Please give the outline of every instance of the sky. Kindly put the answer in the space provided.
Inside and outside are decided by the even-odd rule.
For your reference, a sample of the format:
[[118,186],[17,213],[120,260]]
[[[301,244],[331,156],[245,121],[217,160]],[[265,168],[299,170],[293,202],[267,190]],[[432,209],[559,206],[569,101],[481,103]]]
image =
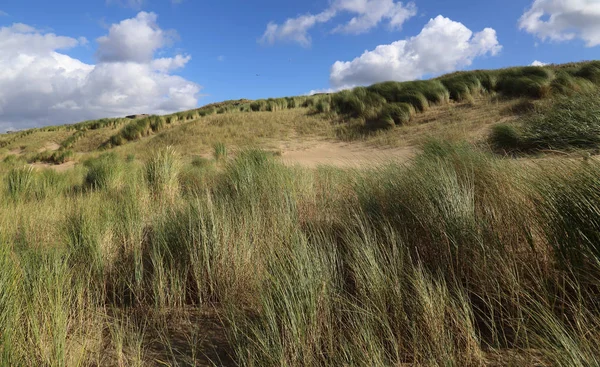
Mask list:
[[142,113],[163,114],[230,99],[279,97],[333,91],[390,80],[402,81],[428,78],[457,70],[488,69],[512,66],[600,59],[600,0],[421,0],[407,1],[385,0],[226,0],[211,1],[191,0],[3,0],[0,4],[0,131],[77,122],[92,119]]

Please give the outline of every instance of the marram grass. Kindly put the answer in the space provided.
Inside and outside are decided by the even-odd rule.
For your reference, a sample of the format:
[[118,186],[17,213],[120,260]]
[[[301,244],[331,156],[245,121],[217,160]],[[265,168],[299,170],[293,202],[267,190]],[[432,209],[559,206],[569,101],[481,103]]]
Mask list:
[[[255,366],[375,366],[594,365],[599,361],[600,313],[596,298],[600,267],[597,239],[600,198],[595,191],[600,180],[600,167],[596,161],[562,163],[550,160],[524,166],[478,150],[469,145],[431,141],[410,164],[391,164],[361,171],[320,168],[313,170],[285,166],[265,152],[250,149],[222,158],[219,163],[203,160],[185,166],[174,149],[160,150],[147,162],[124,161],[115,156],[101,156],[81,170],[62,173],[2,169],[0,206],[0,357],[5,365],[83,366],[88,365],[151,365],[160,361],[174,365],[203,364],[209,354],[213,364]],[[205,330],[211,324],[221,332],[218,353],[198,341],[216,337]],[[207,325],[207,311],[220,315]]]

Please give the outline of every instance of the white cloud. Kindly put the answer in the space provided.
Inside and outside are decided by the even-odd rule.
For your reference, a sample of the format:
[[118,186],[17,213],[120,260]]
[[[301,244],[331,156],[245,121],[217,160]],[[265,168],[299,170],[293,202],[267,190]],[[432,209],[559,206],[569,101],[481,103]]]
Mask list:
[[226,60],[224,59],[226,59],[224,55],[221,55],[217,57],[217,61],[222,62]]
[[360,56],[351,61],[337,61],[332,67],[330,75],[330,83],[335,88],[357,85],[366,85],[378,82],[393,80],[400,81],[415,80],[427,75],[431,75],[454,71],[470,65],[476,57],[487,55],[496,55],[502,48],[497,39],[495,30],[487,28],[480,32],[475,34],[461,23],[453,21],[442,16],[430,20],[418,36],[395,42],[391,44],[377,46],[373,51],[366,51]]
[[0,10],[0,16],[8,16],[8,13],[4,12],[5,11]]
[[572,40],[578,38],[584,40],[589,48],[600,45],[600,1],[596,0],[535,0],[530,8],[524,13],[520,19],[519,24],[520,29],[532,34],[543,40],[564,41]]
[[110,27],[108,35],[98,38],[98,45],[97,56],[101,62],[125,62],[129,61],[145,63],[151,61],[156,50],[162,48],[171,43],[176,34],[174,31],[163,31],[157,24],[157,15],[153,13],[141,12],[134,18],[124,20],[118,24],[114,24]]
[[72,48],[80,44],[80,40],[75,39],[70,37],[58,36],[52,33],[43,34],[33,27],[20,23],[16,23],[9,27],[4,27],[0,28],[0,50],[2,50],[1,56],[6,56],[12,53],[35,53],[33,54],[46,53],[55,50]]
[[327,23],[341,13],[350,13],[355,15],[351,20],[334,28],[333,32],[358,34],[366,32],[379,25],[382,21],[386,21],[391,29],[400,29],[406,21],[417,14],[417,9],[414,3],[406,4],[392,0],[334,0],[328,9],[316,15],[310,14],[302,15],[295,18],[290,18],[281,24],[270,22],[259,42],[270,44],[280,41],[294,42],[306,47],[311,44],[311,38],[308,31],[318,24]]
[[[18,128],[74,122],[89,119],[141,113],[153,113],[160,114],[197,107],[200,86],[179,76],[170,74],[174,70],[184,67],[191,57],[186,55],[177,55],[171,58],[154,58],[154,53],[166,44],[157,34],[164,32],[156,25],[156,15],[141,12],[137,17],[113,26],[108,36],[101,38],[98,63],[94,65],[85,63],[59,51],[84,45],[88,40],[61,36],[44,32],[23,24],[0,28],[0,125],[0,132],[10,127]],[[131,38],[137,38],[138,44],[127,43]],[[141,18],[147,20],[146,26],[138,24]],[[117,42],[112,41],[117,35],[125,38]],[[136,24],[136,26],[120,28],[124,24]],[[136,37],[124,31],[139,32]],[[115,27],[119,29],[117,33],[112,32]]]
[[536,66],[540,67],[548,65],[549,64],[536,60],[533,62],[532,62],[531,66]]
[[343,87],[332,88],[328,88],[312,90],[309,92],[304,95],[310,96],[318,94],[328,94],[335,93],[340,91],[354,88],[354,86],[341,86]]
[[308,34],[308,30],[317,24],[328,22],[336,13],[328,10],[317,15],[304,15],[294,18],[287,19],[283,24],[279,25],[273,22],[269,23],[260,41],[263,43],[273,44],[277,41],[289,41],[296,42],[305,47],[311,45],[311,39]]
[[168,72],[182,68],[191,60],[191,56],[187,55],[185,56],[181,55],[177,55],[173,58],[164,58],[156,59],[151,62],[152,69],[163,72]]
[[358,34],[366,32],[375,27],[383,20],[388,20],[391,28],[398,29],[409,19],[417,14],[417,9],[414,3],[410,3],[406,5],[400,2],[394,4],[393,0],[337,0],[332,7],[339,11],[345,11],[358,14],[347,23],[336,27],[335,32]]

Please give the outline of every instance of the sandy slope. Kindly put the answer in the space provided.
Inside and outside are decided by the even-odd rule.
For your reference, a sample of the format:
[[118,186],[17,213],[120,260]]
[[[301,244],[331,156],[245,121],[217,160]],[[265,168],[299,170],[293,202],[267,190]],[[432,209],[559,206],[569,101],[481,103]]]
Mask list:
[[374,148],[361,143],[344,143],[324,141],[315,141],[292,147],[281,149],[281,158],[284,163],[292,165],[299,165],[312,168],[322,165],[357,168],[384,163],[391,161],[400,162],[405,162],[412,158],[416,153],[415,147],[391,148],[387,149],[379,148]]

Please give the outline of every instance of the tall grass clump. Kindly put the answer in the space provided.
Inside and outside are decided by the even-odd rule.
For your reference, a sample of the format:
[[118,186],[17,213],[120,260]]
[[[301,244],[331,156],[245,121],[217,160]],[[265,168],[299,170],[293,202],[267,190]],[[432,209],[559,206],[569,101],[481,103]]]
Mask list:
[[62,148],[54,152],[48,151],[38,153],[29,160],[32,162],[41,162],[58,165],[65,163],[73,159],[75,153],[70,149],[62,149]]
[[333,95],[332,98],[331,105],[334,111],[339,114],[346,115],[353,117],[360,117],[365,109],[365,105],[363,101],[351,91],[343,91]]
[[406,103],[414,107],[416,111],[422,112],[426,111],[429,107],[429,103],[426,97],[421,92],[415,91],[409,91],[396,96],[394,102],[401,103]]
[[220,161],[226,158],[227,158],[228,151],[227,153],[227,147],[222,143],[215,143],[213,146],[213,154],[216,161]]
[[[570,97],[559,97],[552,101],[551,106],[542,109],[538,112],[523,117],[518,127],[511,130],[511,139],[505,139],[507,136],[496,129],[490,138],[492,144],[499,148],[508,150],[535,151],[547,149],[588,149],[600,147],[600,104],[597,93],[575,95]],[[518,142],[517,148],[513,145]],[[507,129],[502,127],[498,129]]]
[[385,99],[381,96],[363,87],[358,87],[352,90],[347,90],[334,94],[331,99],[331,107],[334,112],[338,114],[354,118],[374,116],[385,103]]
[[227,164],[225,173],[223,177],[223,185],[218,185],[215,189],[219,196],[239,199],[241,207],[241,202],[248,200],[252,203],[256,203],[260,201],[260,196],[266,189],[271,187],[270,183],[261,180],[260,177],[268,176],[272,174],[276,168],[275,163],[271,160],[266,152],[256,149],[249,149],[241,152],[231,161]]
[[387,105],[383,108],[381,113],[390,116],[393,120],[396,125],[403,125],[409,122],[413,116],[415,112],[414,108],[410,104],[404,103],[392,103]]
[[102,153],[99,157],[90,159],[84,162],[84,166],[88,169],[84,179],[85,185],[91,189],[114,189],[120,186],[123,181],[123,165],[119,157],[114,153]]
[[257,101],[253,101],[250,105],[250,108],[253,112],[266,111],[267,109],[268,104],[266,100],[255,100]]
[[72,189],[71,182],[69,182],[69,176],[63,173],[59,173],[51,169],[45,169],[35,175],[35,180],[33,188],[33,195],[39,200],[50,198],[55,198],[67,193]]
[[267,102],[267,111],[274,112],[284,110],[288,108],[288,99],[284,98],[278,98],[276,99],[268,99]]
[[524,144],[522,140],[522,133],[517,126],[512,125],[508,124],[499,124],[493,126],[490,133],[489,140],[495,150],[501,152],[506,152],[508,153],[517,151],[523,148]]
[[13,365],[18,364],[16,356],[19,347],[18,342],[18,331],[20,327],[21,304],[21,299],[20,288],[23,281],[23,271],[15,261],[11,247],[4,243],[0,247],[0,329],[4,330],[0,336],[0,360],[3,365]]
[[239,297],[246,292],[250,291],[248,282],[253,278],[247,273],[253,271],[250,262],[253,257],[245,234],[236,233],[230,218],[224,217],[220,207],[196,198],[174,211],[167,212],[155,222],[149,249],[151,264],[148,270],[152,289],[148,289],[154,304],[159,309],[168,306],[180,306],[188,304],[199,305],[228,301],[244,303]]
[[[138,119],[132,121],[128,124],[116,134],[103,144],[103,148],[123,145],[130,141],[138,140],[151,134],[163,130],[167,124],[164,116],[150,116]],[[181,119],[186,120],[197,118],[197,113],[193,111],[189,111],[181,114]]]
[[24,167],[16,168],[11,169],[7,175],[5,180],[6,184],[7,191],[10,198],[14,200],[19,200],[28,198],[31,194],[35,179],[33,167],[29,166]]
[[20,360],[19,365],[40,365],[63,366],[83,363],[89,352],[85,346],[75,342],[89,336],[89,330],[79,323],[86,318],[85,313],[87,304],[83,301],[84,297],[85,283],[78,280],[69,268],[68,256],[57,252],[39,254],[26,254],[22,258],[25,270],[24,281],[21,291],[28,295],[23,300],[23,339],[21,347],[29,353]]
[[376,84],[368,88],[369,91],[383,97],[389,103],[400,102],[409,103],[417,110],[421,112],[426,110],[429,106],[429,98],[434,103],[441,103],[446,99],[447,93],[443,87],[437,81],[428,81],[426,82],[410,82],[406,83],[392,82],[387,82]]
[[434,105],[448,103],[450,98],[449,92],[442,82],[438,80],[425,80],[423,81],[416,81],[403,83],[403,88],[407,91],[411,91],[420,92],[427,100],[430,104]]
[[593,92],[596,88],[592,82],[584,78],[572,75],[568,73],[564,72],[557,72],[556,78],[551,82],[551,86],[552,92],[556,95],[572,95],[578,93],[586,93]]
[[91,212],[93,208],[88,208],[78,207],[66,218],[64,232],[66,236],[65,241],[68,247],[70,256],[69,257],[70,266],[75,269],[82,275],[87,276],[90,287],[97,287],[101,285],[105,263],[105,259],[110,258],[110,255],[104,253],[105,249],[101,247],[102,239],[101,220],[97,216],[93,216]]
[[372,130],[389,129],[397,125],[402,125],[410,121],[415,111],[411,104],[405,103],[388,103],[382,107],[380,111],[374,116],[366,119],[366,127]]
[[391,129],[395,127],[395,122],[392,116],[388,114],[380,113],[379,115],[365,119],[365,125],[368,129],[373,130],[386,130]]
[[168,147],[158,152],[146,163],[145,172],[146,180],[152,192],[156,195],[172,199],[179,194],[179,186],[178,177],[181,167],[180,157],[173,147]]
[[334,334],[332,308],[335,275],[335,266],[329,262],[334,261],[327,253],[308,243],[305,238],[296,236],[291,239],[290,245],[275,250],[266,261],[268,274],[259,295],[261,312],[256,318],[248,317],[239,309],[230,310],[229,318],[232,326],[231,334],[235,344],[234,348],[240,363],[247,366],[314,365],[321,365],[326,362],[326,355],[333,356],[337,345],[336,338],[342,336]]
[[576,73],[575,71],[575,76],[583,78],[588,80],[597,85],[600,84],[600,61],[592,61],[594,62],[587,63],[580,68]]
[[74,134],[70,136],[62,142],[61,143],[61,148],[64,149],[72,149],[75,144],[78,141],[85,136],[86,132],[86,130],[79,130],[74,133]]
[[545,220],[544,228],[559,262],[567,269],[576,269],[591,276],[597,266],[596,262],[600,257],[600,193],[597,188],[600,183],[600,166],[593,161],[580,165],[570,165],[566,163],[559,164],[557,169],[547,170],[545,178],[535,183],[539,188],[539,195],[536,199],[536,203]]
[[322,114],[329,113],[331,110],[331,105],[327,100],[321,99],[310,109],[315,113],[319,113]]
[[541,98],[549,96],[551,91],[550,84],[554,78],[554,73],[548,68],[528,66],[528,67],[512,68],[499,72],[498,79],[496,86],[496,90],[506,96],[513,97],[522,97]]
[[483,88],[481,80],[478,78],[476,74],[469,72],[462,73],[458,73],[450,76],[442,77],[440,80],[442,84],[446,87],[452,100],[459,102],[471,100],[482,92]]

